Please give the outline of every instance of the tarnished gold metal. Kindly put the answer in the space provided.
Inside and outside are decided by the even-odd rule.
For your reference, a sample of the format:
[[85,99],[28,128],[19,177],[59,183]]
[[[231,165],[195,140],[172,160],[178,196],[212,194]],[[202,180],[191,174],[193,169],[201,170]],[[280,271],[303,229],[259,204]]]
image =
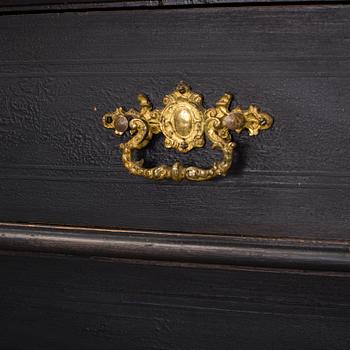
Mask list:
[[[165,106],[161,109],[153,109],[151,102],[145,95],[139,95],[140,110],[131,109],[126,111],[120,106],[113,112],[106,113],[103,117],[103,126],[115,130],[115,135],[121,135],[129,129],[133,137],[127,142],[120,145],[124,165],[131,174],[157,180],[166,179],[204,181],[220,175],[224,176],[231,167],[235,145],[231,138],[230,129],[239,133],[247,128],[250,136],[258,135],[261,130],[269,129],[274,121],[269,114],[260,111],[257,107],[252,105],[246,110],[238,106],[230,110],[232,95],[226,94],[217,101],[215,107],[207,109],[203,108],[203,96],[192,91],[190,86],[184,82],[180,82],[172,93],[164,97],[163,102]],[[163,133],[165,138],[164,143],[166,148],[173,148],[182,153],[186,153],[195,148],[203,147],[207,138],[212,143],[212,147],[220,149],[223,154],[223,158],[215,163],[209,168],[201,168],[194,166],[184,167],[178,161],[171,165],[161,165],[150,168],[143,167],[143,160],[137,161],[133,159],[133,151],[147,146],[153,135]]]

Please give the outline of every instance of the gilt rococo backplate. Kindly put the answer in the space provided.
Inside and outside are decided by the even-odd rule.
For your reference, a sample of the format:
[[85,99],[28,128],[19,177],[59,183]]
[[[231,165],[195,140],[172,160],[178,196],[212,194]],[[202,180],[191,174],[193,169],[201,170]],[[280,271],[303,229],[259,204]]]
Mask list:
[[[133,137],[127,142],[120,145],[122,152],[122,159],[125,166],[131,174],[157,180],[164,179],[172,179],[177,181],[185,179],[198,181],[207,180],[220,175],[226,175],[232,163],[235,144],[231,138],[230,129],[240,133],[244,128],[248,130],[250,136],[258,135],[261,130],[269,129],[274,121],[269,114],[260,111],[257,107],[252,105],[246,111],[239,106],[229,110],[233,95],[225,94],[217,101],[214,108],[204,109],[203,104],[203,98],[200,94],[193,92],[190,86],[184,82],[180,82],[172,93],[163,97],[164,109],[153,109],[151,102],[145,95],[139,95],[140,110],[131,109],[126,111],[119,106],[114,112],[106,113],[103,117],[103,125],[107,128],[113,128],[117,135],[121,135],[129,129]],[[194,166],[186,167],[177,162],[172,165],[161,165],[150,168],[143,167],[143,160],[137,161],[133,159],[133,150],[141,149],[147,146],[153,135],[163,133],[165,147],[173,148],[182,153],[186,153],[195,148],[203,147],[207,139],[212,143],[212,147],[220,149],[223,154],[223,158],[215,163],[209,168],[202,168]]]

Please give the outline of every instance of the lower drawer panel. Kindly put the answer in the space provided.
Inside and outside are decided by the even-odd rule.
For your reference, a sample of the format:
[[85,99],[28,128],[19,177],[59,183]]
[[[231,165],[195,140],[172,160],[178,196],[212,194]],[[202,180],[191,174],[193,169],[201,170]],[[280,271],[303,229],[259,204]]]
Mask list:
[[231,268],[222,269],[203,265],[186,264],[180,265],[145,263],[118,260],[18,253],[7,252],[0,255],[0,314],[1,330],[0,345],[2,349],[57,349],[189,349],[229,349],[236,348],[241,350],[280,349],[290,350],[309,349],[347,349],[349,345],[350,283],[348,274],[309,273]]

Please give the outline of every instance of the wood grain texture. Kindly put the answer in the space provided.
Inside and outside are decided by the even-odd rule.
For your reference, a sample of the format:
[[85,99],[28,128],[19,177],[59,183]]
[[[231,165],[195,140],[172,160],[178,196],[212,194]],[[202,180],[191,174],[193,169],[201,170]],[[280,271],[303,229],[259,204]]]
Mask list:
[[[257,7],[119,11],[1,16],[0,21],[0,179],[0,221],[50,223],[74,225],[241,235],[330,239],[349,239],[350,209],[350,139],[348,133],[350,122],[349,76],[350,66],[350,6],[316,6],[290,7]],[[203,93],[209,106],[228,89],[234,93],[238,104],[256,103],[275,117],[274,128],[256,138],[234,136],[239,145],[233,169],[226,178],[200,184],[189,183],[155,182],[130,176],[121,165],[120,154],[116,147],[119,141],[101,126],[100,115],[120,104],[130,107],[136,106],[136,95],[143,90],[159,107],[162,98],[181,79],[187,80],[194,89]],[[185,156],[164,150],[159,139],[143,154],[148,164],[173,162],[177,158],[188,164],[204,165],[214,157],[208,148]]]
[[308,349],[327,350],[331,349],[342,350],[349,348],[350,286],[349,275],[317,275],[233,269],[229,270],[211,269],[203,267],[157,265],[124,263],[120,261],[59,256],[13,255],[4,252],[0,257],[0,318],[1,330],[0,345],[2,349],[21,349],[24,343],[27,350],[96,349],[156,349],[160,350],[227,349],[236,348],[242,350],[276,349],[293,350]]

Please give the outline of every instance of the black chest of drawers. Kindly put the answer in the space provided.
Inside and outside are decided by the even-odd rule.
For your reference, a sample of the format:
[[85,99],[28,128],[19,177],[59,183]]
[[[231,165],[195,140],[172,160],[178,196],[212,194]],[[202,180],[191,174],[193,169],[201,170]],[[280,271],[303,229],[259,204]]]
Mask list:
[[[350,320],[349,269],[350,140],[349,131],[350,6],[345,2],[242,1],[223,2],[95,2],[7,1],[0,3],[0,261],[1,349],[319,349],[348,349]],[[151,180],[129,174],[123,166],[117,146],[131,135],[125,135],[118,139],[102,127],[101,116],[117,106],[135,107],[137,93],[147,93],[157,109],[164,98],[181,79],[189,82],[194,90],[205,94],[205,108],[211,107],[226,90],[234,94],[233,106],[256,104],[274,117],[274,124],[269,131],[253,138],[244,132],[232,136],[237,145],[232,167],[226,176],[203,182]],[[180,159],[183,163],[204,167],[220,156],[207,145],[185,154],[164,148],[163,139],[160,135],[145,149],[138,152],[148,165],[171,164]]]

